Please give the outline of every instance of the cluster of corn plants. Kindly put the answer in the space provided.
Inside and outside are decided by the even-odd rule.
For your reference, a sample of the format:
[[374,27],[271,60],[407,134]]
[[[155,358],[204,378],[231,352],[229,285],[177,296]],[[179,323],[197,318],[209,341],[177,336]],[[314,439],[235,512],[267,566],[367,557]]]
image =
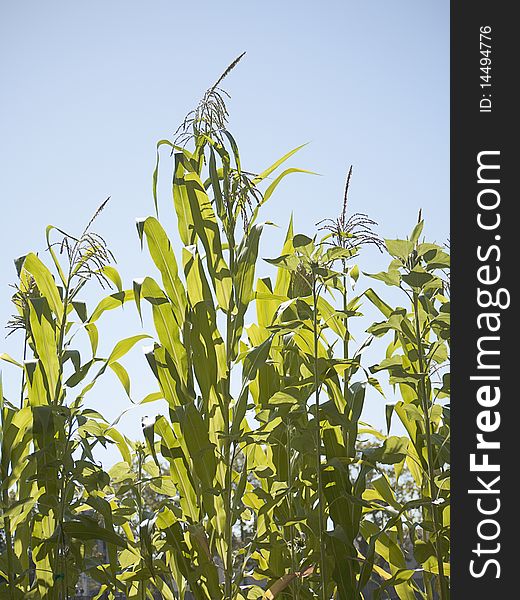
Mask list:
[[450,393],[449,356],[450,332],[449,273],[449,255],[443,247],[420,240],[424,222],[420,220],[407,240],[387,240],[386,245],[392,260],[387,271],[372,276],[389,286],[399,288],[406,301],[406,307],[391,308],[371,289],[370,298],[385,317],[384,321],[373,324],[368,330],[376,337],[394,334],[384,360],[371,368],[374,373],[385,371],[389,374],[390,383],[398,388],[400,399],[395,404],[386,406],[388,423],[395,412],[407,432],[406,463],[419,491],[419,498],[406,506],[394,505],[404,517],[410,508],[421,509],[422,517],[409,522],[408,526],[412,540],[414,557],[423,570],[423,591],[426,598],[434,598],[434,590],[440,599],[449,598],[450,498],[450,409],[446,400]]
[[[159,141],[153,183],[155,215],[137,221],[138,238],[155,265],[156,273],[134,281],[126,291],[105,242],[93,232],[94,218],[79,238],[52,227],[47,230],[48,267],[35,253],[17,260],[16,316],[9,325],[21,335],[21,359],[1,356],[20,370],[20,394],[16,401],[1,398],[1,519],[0,594],[10,599],[65,600],[72,597],[81,572],[98,582],[98,597],[179,600],[376,599],[395,594],[402,600],[449,598],[449,578],[449,351],[448,252],[421,240],[422,220],[407,240],[381,240],[374,232],[375,223],[363,214],[348,215],[349,170],[341,215],[320,223],[314,236],[295,234],[291,220],[280,255],[268,260],[273,276],[256,279],[265,206],[287,174],[309,172],[281,166],[301,148],[289,152],[265,170],[252,172],[242,166],[238,145],[228,129],[225,93],[219,85],[241,56],[208,91],[171,140]],[[157,386],[142,401],[166,400],[168,413],[143,423],[143,439],[129,441],[95,409],[95,383],[110,370],[116,375],[129,397],[131,376],[120,361],[133,345],[150,337],[144,368],[152,370]],[[128,303],[153,330],[122,339],[105,358],[98,355],[98,324],[104,312]],[[408,305],[392,309],[372,287],[360,291],[359,259],[368,243],[392,255],[389,270],[370,277],[400,289]],[[397,402],[385,406],[388,430],[396,414],[407,435],[386,435],[360,420],[368,389],[379,402],[389,382]],[[167,177],[171,180],[171,204],[178,230],[169,234],[158,217],[160,183]],[[82,299],[85,285],[116,288],[90,313]],[[108,470],[95,459],[96,445],[117,444],[122,459]],[[370,326],[358,342],[351,331],[363,330],[363,305],[374,304],[385,319]],[[392,334],[385,358],[376,365],[365,364],[364,351]],[[399,494],[396,485],[410,473],[411,496]]]

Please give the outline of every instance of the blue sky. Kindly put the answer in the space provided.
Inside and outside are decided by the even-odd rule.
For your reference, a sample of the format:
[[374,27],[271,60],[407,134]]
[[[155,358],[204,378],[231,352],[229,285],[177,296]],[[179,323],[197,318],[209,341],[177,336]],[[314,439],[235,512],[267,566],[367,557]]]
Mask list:
[[[290,163],[320,173],[319,177],[296,175],[286,180],[268,206],[264,217],[282,226],[265,237],[262,256],[274,256],[292,211],[298,231],[313,232],[316,221],[339,213],[347,167],[354,164],[350,196],[351,212],[366,212],[379,223],[379,231],[385,238],[403,237],[410,231],[422,206],[428,237],[443,243],[449,235],[449,2],[445,0],[382,0],[313,2],[305,1],[200,2],[193,4],[162,0],[151,2],[129,0],[66,2],[28,0],[0,5],[0,175],[0,201],[3,218],[0,245],[0,323],[4,324],[11,313],[8,284],[16,279],[12,259],[31,250],[44,250],[44,226],[51,223],[77,233],[106,196],[113,198],[99,219],[97,229],[111,245],[126,284],[152,270],[140,249],[135,230],[135,218],[153,213],[151,181],[157,139],[170,137],[180,121],[232,60],[245,50],[248,54],[224,83],[229,93],[230,127],[241,148],[243,163],[248,170],[259,171],[295,145],[310,142]],[[95,391],[89,402],[112,419],[128,405],[123,392],[110,381]],[[107,350],[116,338],[142,331],[134,310],[130,309],[107,320]],[[373,397],[367,406],[366,418],[381,426],[384,422],[383,401]],[[387,259],[369,250],[362,261],[364,270],[374,272],[382,269]],[[140,411],[136,411],[120,422],[128,435],[138,435]],[[146,394],[153,384],[146,374],[133,383],[136,399]],[[16,393],[14,372],[3,366],[7,395]],[[2,342],[1,349],[19,356],[19,340],[13,336]],[[161,199],[161,214],[173,228],[169,196]],[[128,364],[144,364],[138,348]]]

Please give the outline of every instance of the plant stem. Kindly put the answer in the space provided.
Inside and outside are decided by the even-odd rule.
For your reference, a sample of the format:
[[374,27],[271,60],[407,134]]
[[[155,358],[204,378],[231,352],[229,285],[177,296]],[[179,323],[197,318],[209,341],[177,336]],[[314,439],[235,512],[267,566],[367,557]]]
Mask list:
[[[292,457],[292,425],[290,416],[289,415],[287,425],[287,476],[289,487],[291,491],[289,495],[289,515],[292,517],[294,513],[292,484],[293,482]],[[295,552],[294,531],[294,526],[292,523],[289,527],[291,566],[291,572],[296,573],[298,566]],[[300,598],[300,588],[299,581],[297,578],[294,583],[296,590],[296,598]]]
[[229,249],[229,263],[232,285],[232,290],[230,302],[226,317],[226,346],[227,378],[225,388],[225,396],[224,400],[225,412],[224,416],[226,437],[224,452],[224,457],[226,472],[225,486],[226,516],[226,549],[225,572],[225,600],[233,600],[233,519],[232,476],[233,470],[231,430],[232,426],[230,413],[231,407],[231,377],[233,344],[234,338],[232,312],[234,301],[234,270],[235,266],[234,245],[234,234],[231,230],[228,235]]
[[327,600],[326,584],[327,586],[326,572],[324,539],[324,519],[325,521],[322,492],[323,488],[322,483],[321,460],[321,433],[319,408],[320,410],[319,391],[318,360],[318,344],[319,340],[318,325],[318,310],[317,305],[318,295],[315,275],[313,272],[313,280],[312,284],[313,296],[313,326],[314,348],[314,377],[315,399],[315,429],[316,463],[317,488],[318,500],[318,515],[319,519],[318,528],[318,535],[320,547],[320,574],[321,600]]
[[[226,600],[232,600],[232,580],[233,576],[232,561],[233,557],[232,552],[233,533],[232,510],[232,480],[231,449],[231,444],[228,437],[225,450],[226,474],[226,509],[227,513],[226,526],[226,550],[225,573],[225,596]],[[227,420],[227,431],[230,431],[229,418]]]
[[[7,563],[7,570],[9,594],[10,600],[15,600],[14,560],[13,549],[13,541],[10,522],[10,517],[4,517],[4,530],[6,547]],[[2,493],[2,499],[4,512],[9,506],[9,493],[7,489],[4,489]]]
[[[420,326],[418,294],[414,291],[413,296],[413,303],[417,346],[420,375],[419,383],[420,399],[424,415],[424,423],[426,439],[428,463],[428,468],[429,490],[432,502],[435,500],[438,492],[435,482],[435,469],[431,436],[430,408],[426,391],[424,365],[425,359]],[[434,504],[431,510],[433,519],[436,557],[438,565],[439,588],[441,600],[448,600],[448,593],[444,571],[444,565],[442,555],[442,550],[439,535],[440,528],[437,508]]]
[[434,600],[434,594],[433,590],[431,574],[426,571],[423,571],[423,578],[424,588],[426,593],[426,597],[430,600]]
[[[24,398],[25,378],[25,367],[22,371],[21,381],[20,396],[20,409],[24,408],[23,407]],[[28,326],[27,321],[24,332],[25,335],[24,338],[23,361],[25,362],[27,355],[27,350],[28,340],[27,336]]]
[[[67,580],[65,552],[65,542],[63,530],[65,504],[64,500],[65,490],[65,468],[61,476],[56,501],[56,519],[58,523],[60,533],[57,551],[56,564],[61,574],[63,575],[60,586],[61,590],[60,595],[65,600],[67,596],[67,590],[68,584]],[[49,404],[57,406],[60,404],[61,388],[61,382],[63,374],[63,351],[70,289],[72,280],[72,266],[70,266],[67,281],[63,303],[63,310],[59,327],[59,334],[57,347],[58,367],[59,368],[54,397]],[[69,424],[69,433],[64,448],[63,457],[66,458],[68,445],[72,429],[72,422],[70,419]]]
[[[138,509],[139,529],[139,538],[141,557],[141,567],[144,571],[145,565],[144,556],[145,546],[141,531],[141,525],[144,519],[142,499],[142,477],[143,455],[143,450],[139,447],[137,448],[138,470],[137,497],[136,500]],[[146,593],[145,580],[143,579],[140,583],[141,600],[146,600]]]
[[69,276],[65,290],[65,295],[63,303],[63,311],[60,325],[59,326],[59,335],[57,348],[58,364],[59,371],[57,380],[54,398],[54,404],[58,405],[60,401],[61,391],[61,382],[63,374],[63,349],[65,338],[65,333],[67,316],[69,299],[69,295],[72,275],[69,272]]
[[[345,336],[343,340],[343,358],[346,360],[349,356],[349,339],[348,318],[347,316],[348,298],[347,286],[348,282],[347,277],[345,274],[343,277],[343,292],[342,296],[343,302],[343,312],[345,316],[344,320],[345,326]],[[344,393],[346,399],[348,378],[345,374],[344,378]],[[346,269],[346,265],[344,263],[344,270]],[[345,373],[348,371],[345,369]]]
[[[348,318],[346,315],[348,303],[347,292],[347,276],[343,275],[343,312],[345,316],[344,320],[345,326],[345,335],[343,339],[343,359],[346,360],[349,358],[349,341]],[[346,368],[344,372],[343,381],[344,386],[343,389],[343,396],[346,403],[348,404],[348,382],[349,380],[350,368]],[[351,438],[351,432],[350,426],[346,433],[347,448],[349,451],[352,443]],[[343,263],[344,271],[346,267],[345,263]]]
[[[66,466],[70,450],[70,444],[73,432],[73,421],[71,418],[68,423],[68,432],[65,443],[63,452],[62,463],[63,467],[61,476],[58,496],[59,506],[59,523],[63,524],[65,520],[66,498],[67,479]],[[67,564],[65,556],[65,537],[62,529],[60,526],[59,550],[59,554],[61,558],[64,578],[63,576],[61,587],[63,598],[66,598],[68,594],[68,573]]]

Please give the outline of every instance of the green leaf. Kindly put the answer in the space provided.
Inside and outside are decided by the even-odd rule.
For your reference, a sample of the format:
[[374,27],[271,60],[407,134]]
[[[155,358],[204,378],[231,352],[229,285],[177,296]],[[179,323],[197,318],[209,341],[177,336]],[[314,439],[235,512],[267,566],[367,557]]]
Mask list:
[[287,153],[253,179],[253,184],[257,185],[259,183],[267,177],[293,155],[297,152],[302,148],[308,144],[302,144]]
[[186,293],[178,274],[178,268],[176,259],[169,239],[158,220],[153,217],[148,217],[144,223],[143,230],[146,237],[151,257],[160,272],[165,289],[174,307],[174,315],[180,328],[183,326],[185,316],[186,304]]
[[31,298],[30,303],[30,313],[29,317],[31,329],[35,347],[47,379],[48,388],[48,392],[52,399],[51,401],[56,401],[55,394],[57,390],[57,384],[60,372],[55,326],[45,298]]
[[434,276],[423,269],[417,266],[413,270],[406,274],[402,274],[402,280],[406,283],[411,287],[417,289],[421,289],[426,285],[434,280]]
[[368,288],[363,294],[382,312],[384,316],[388,318],[392,314],[393,310],[387,303],[382,300],[372,288]]
[[60,294],[51,273],[35,253],[31,253],[26,256],[23,264],[24,268],[32,275],[40,292],[47,300],[51,309],[56,316],[61,319],[63,311],[63,305]]
[[370,461],[379,462],[385,464],[395,464],[400,462],[406,458],[408,449],[408,437],[389,436],[385,441],[381,447],[375,448],[371,448],[364,450],[364,454]]
[[2,360],[9,363],[14,365],[20,368],[23,368],[23,365],[17,361],[8,354],[7,353],[4,353],[0,354],[0,360]]
[[87,307],[85,302],[73,301],[72,304],[77,314],[83,323],[84,323],[88,320]]
[[122,307],[125,303],[134,299],[134,290],[125,290],[127,291],[118,292],[110,295],[101,300],[93,312],[89,320],[89,323],[93,323],[99,319],[104,312]]
[[408,240],[391,240],[385,239],[385,243],[389,253],[393,256],[400,259],[404,261],[408,258],[412,251],[414,246],[413,242]]
[[135,345],[135,344],[144,339],[148,339],[152,336],[145,334],[139,334],[124,339],[119,341],[114,347],[107,360],[107,364],[110,366],[121,358],[131,350]]
[[414,228],[410,237],[410,242],[415,246],[418,242],[420,236],[423,230],[424,224],[424,220],[420,220]]
[[313,239],[305,235],[301,234],[296,234],[293,238],[293,244],[294,248],[303,248],[307,246],[310,246],[314,243]]
[[91,346],[92,354],[95,358],[97,352],[99,336],[98,334],[98,330],[94,322],[90,322],[85,324],[85,329],[87,332],[90,342]]
[[185,246],[195,244],[199,238],[205,250],[208,269],[215,291],[219,305],[226,311],[229,307],[231,292],[231,282],[229,269],[224,260],[219,229],[212,204],[198,175],[182,154],[175,153],[175,176],[173,188],[174,203],[179,223],[179,232]]
[[112,370],[116,375],[125,389],[126,394],[130,397],[130,388],[131,384],[129,375],[125,368],[119,363],[115,361],[109,364],[109,365]]
[[104,265],[101,271],[101,273],[109,279],[116,287],[119,292],[123,291],[122,281],[119,273],[113,266],[109,265]]
[[294,173],[302,173],[306,174],[317,175],[317,173],[310,171],[298,168],[290,168],[285,170],[276,177],[273,182],[269,185],[264,193],[261,201],[260,206],[264,204],[272,195],[282,180],[288,175]]
[[386,285],[391,286],[395,286],[399,287],[400,283],[401,277],[399,270],[395,269],[389,269],[389,271],[385,272],[376,273],[376,274],[365,273],[367,276],[377,280],[383,281]]
[[126,439],[123,434],[113,427],[108,427],[104,432],[104,436],[113,440],[120,452],[122,457],[128,465],[132,465],[132,457],[129,446]]
[[104,528],[99,526],[92,520],[87,521],[68,521],[62,524],[62,529],[66,535],[73,538],[83,540],[101,540],[126,549],[127,544],[124,539],[113,531]]

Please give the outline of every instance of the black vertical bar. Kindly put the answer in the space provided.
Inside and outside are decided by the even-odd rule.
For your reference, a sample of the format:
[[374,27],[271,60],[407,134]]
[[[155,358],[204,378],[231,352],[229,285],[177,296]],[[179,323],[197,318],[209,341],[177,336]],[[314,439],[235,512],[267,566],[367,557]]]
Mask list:
[[512,83],[517,71],[513,3],[476,0],[451,0],[451,186],[452,326],[452,597],[457,600],[504,599],[520,597],[518,589],[518,547],[514,541],[520,535],[519,510],[512,512],[520,496],[518,489],[520,464],[517,443],[520,438],[518,418],[520,365],[520,348],[513,345],[520,332],[515,316],[516,296],[512,290],[513,282],[519,279],[517,252],[520,231],[515,233],[520,193],[513,188],[515,173],[520,171],[519,152],[512,152],[514,129],[518,129],[518,110],[513,107],[515,96]]

